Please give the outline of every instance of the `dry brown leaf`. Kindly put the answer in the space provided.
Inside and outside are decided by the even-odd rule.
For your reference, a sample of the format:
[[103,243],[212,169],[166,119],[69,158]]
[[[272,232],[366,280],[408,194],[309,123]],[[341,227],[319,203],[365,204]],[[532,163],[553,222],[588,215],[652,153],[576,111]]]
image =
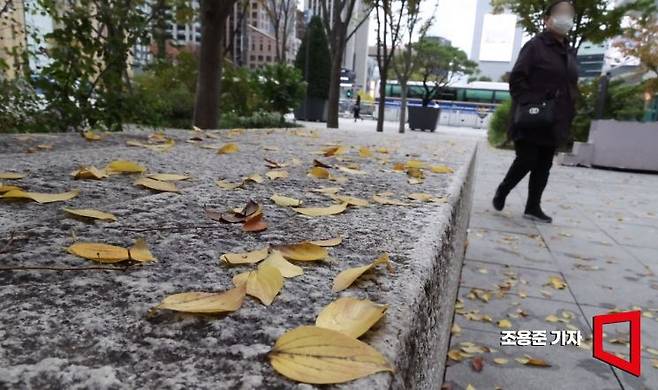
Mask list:
[[277,205],[283,207],[297,207],[301,205],[303,201],[296,199],[276,194],[274,194],[270,199]]
[[124,160],[116,160],[111,162],[107,165],[105,169],[107,173],[111,174],[122,173],[143,173],[146,169],[140,165],[132,161]]
[[545,285],[548,285],[556,289],[562,289],[566,288],[567,284],[566,283],[561,277],[557,276],[549,276],[549,282]]
[[122,247],[100,243],[89,243],[82,242],[73,244],[68,248],[68,252],[77,256],[102,263],[114,263],[129,260],[130,258],[128,249]]
[[63,208],[64,211],[68,213],[76,216],[89,218],[94,219],[113,221],[117,221],[116,217],[113,214],[93,209],[81,209]]
[[215,182],[217,186],[218,186],[223,189],[229,190],[233,190],[241,187],[244,185],[244,181],[241,181],[237,183],[231,183],[225,180],[219,180]]
[[410,205],[408,203],[404,202],[384,196],[378,195],[374,195],[373,194],[372,199],[379,204],[386,205],[406,206]]
[[263,213],[258,213],[250,216],[246,217],[245,221],[243,225],[243,230],[249,232],[258,232],[263,231],[267,229],[267,225],[263,218]]
[[130,259],[135,261],[142,262],[146,262],[155,261],[156,259],[151,253],[145,240],[141,238],[136,240],[132,247],[128,248],[129,252]]
[[321,216],[325,216],[339,214],[345,211],[349,203],[343,202],[343,203],[330,206],[326,207],[317,207],[297,208],[293,207],[292,209],[297,212],[304,215],[316,217]]
[[177,174],[169,173],[153,173],[155,174],[151,174],[145,175],[149,178],[160,181],[178,181],[185,180],[189,179],[189,176]]
[[444,165],[436,165],[430,167],[431,172],[439,174],[452,173],[454,172],[453,169]]
[[246,293],[246,288],[244,284],[221,293],[191,292],[174,294],[167,297],[154,309],[166,309],[180,312],[204,314],[212,314],[236,311],[240,308],[244,300]]
[[179,192],[179,191],[174,183],[170,182],[156,180],[146,177],[141,177],[132,184],[141,186],[158,191],[165,192]]
[[341,202],[346,203],[353,206],[360,207],[367,207],[370,203],[365,199],[360,198],[356,197],[343,195],[337,195],[339,194],[335,195],[330,196],[335,200]]
[[272,366],[279,373],[289,378],[300,382],[314,384],[330,384],[347,382],[381,371],[393,371],[391,365],[377,350],[354,338],[332,330],[313,326],[302,326],[287,332],[278,339],[269,355]]
[[326,168],[318,166],[315,166],[310,169],[308,174],[316,178],[323,179],[327,179],[330,177],[330,173]]
[[21,179],[27,176],[26,174],[15,172],[0,172],[0,179],[13,180]]
[[302,275],[303,273],[303,269],[287,261],[283,256],[280,251],[276,250],[272,250],[270,254],[265,260],[261,262],[259,266],[271,266],[277,268],[281,273],[284,278],[290,278]]
[[288,178],[289,176],[288,172],[284,170],[270,170],[272,171],[268,171],[265,175],[271,180],[281,179]]
[[108,175],[105,169],[99,169],[93,166],[84,166],[73,172],[70,174],[76,179],[97,179],[95,180],[102,179],[108,177]]
[[4,193],[0,198],[7,199],[30,199],[35,201],[38,203],[47,203],[59,201],[65,201],[73,198],[77,196],[80,192],[78,189],[63,193],[47,193],[27,192],[20,190],[11,190]]
[[224,261],[225,263],[230,265],[247,264],[254,264],[259,262],[267,258],[269,250],[268,246],[254,251],[239,253],[226,253],[220,256],[220,260]]
[[328,252],[324,247],[310,243],[305,241],[300,243],[274,246],[273,249],[279,250],[285,258],[290,260],[305,261],[314,261],[323,260],[328,256]]
[[243,273],[236,275],[233,279],[233,283],[237,286],[246,285],[246,293],[259,299],[264,305],[269,306],[280,291],[283,285],[283,278],[281,272],[273,266],[266,265],[264,266],[259,266],[257,270]]
[[339,273],[334,280],[332,291],[337,292],[341,291],[347,288],[358,278],[367,271],[372,269],[380,264],[384,264],[388,266],[390,271],[389,257],[388,253],[384,253],[381,255],[370,264],[363,266],[351,268],[345,270]]
[[339,245],[342,243],[342,238],[343,237],[339,236],[338,237],[330,239],[317,240],[313,240],[309,241],[311,243],[319,246],[326,247],[331,247]]
[[316,326],[334,330],[355,338],[359,337],[367,331],[383,317],[388,307],[387,305],[380,305],[368,300],[359,300],[349,297],[344,297],[336,300],[328,305],[321,311],[316,320]]

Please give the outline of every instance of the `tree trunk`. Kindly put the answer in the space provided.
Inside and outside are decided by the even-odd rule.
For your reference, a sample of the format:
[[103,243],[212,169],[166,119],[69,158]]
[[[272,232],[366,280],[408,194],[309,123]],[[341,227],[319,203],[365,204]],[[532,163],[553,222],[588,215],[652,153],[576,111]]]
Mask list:
[[379,100],[380,98],[378,109],[378,115],[376,129],[377,132],[383,132],[383,126],[384,120],[386,93],[385,95],[387,79],[386,74],[387,68],[380,73],[380,77]]
[[406,81],[398,80],[400,81],[401,89],[400,112],[399,129],[399,133],[405,133],[406,121],[407,96],[408,85]]
[[327,119],[327,128],[338,128],[339,126],[338,116],[339,112],[340,86],[340,80],[342,60],[345,45],[346,25],[342,26],[334,26],[334,38],[336,41],[332,55],[328,96]]
[[219,107],[220,85],[222,70],[224,41],[226,17],[234,1],[227,1],[232,4],[228,6],[214,0],[202,0],[200,13],[202,28],[202,34],[200,50],[199,71],[197,83],[193,124],[202,129],[213,129],[218,127],[219,115]]

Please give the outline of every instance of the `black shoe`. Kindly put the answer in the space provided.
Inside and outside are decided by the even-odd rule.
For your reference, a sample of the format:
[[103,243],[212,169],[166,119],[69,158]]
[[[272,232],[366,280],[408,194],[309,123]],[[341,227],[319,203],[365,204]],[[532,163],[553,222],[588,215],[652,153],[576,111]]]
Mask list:
[[499,188],[497,189],[492,201],[493,206],[495,210],[499,211],[503,210],[503,209],[505,205],[506,195],[503,195]]
[[530,210],[526,209],[524,213],[524,218],[540,222],[549,223],[553,222],[551,217],[544,214],[542,210],[538,208],[538,209],[534,210]]

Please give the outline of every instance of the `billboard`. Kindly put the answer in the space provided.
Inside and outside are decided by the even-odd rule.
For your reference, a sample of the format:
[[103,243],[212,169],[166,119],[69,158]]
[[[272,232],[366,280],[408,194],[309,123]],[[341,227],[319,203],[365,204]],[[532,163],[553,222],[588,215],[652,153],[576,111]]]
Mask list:
[[480,44],[479,61],[511,62],[513,53],[516,30],[516,24],[517,16],[510,14],[486,14],[483,19],[482,32]]

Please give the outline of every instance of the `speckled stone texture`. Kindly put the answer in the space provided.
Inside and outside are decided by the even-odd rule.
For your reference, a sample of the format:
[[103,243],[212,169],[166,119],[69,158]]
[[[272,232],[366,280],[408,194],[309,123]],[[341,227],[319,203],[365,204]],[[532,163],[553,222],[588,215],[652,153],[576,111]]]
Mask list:
[[[239,153],[223,155],[187,142],[191,131],[167,130],[177,143],[168,153],[126,146],[127,139],[146,140],[146,131],[134,129],[90,143],[76,134],[28,136],[0,136],[0,171],[18,171],[30,174],[22,180],[2,180],[38,192],[64,192],[78,187],[82,193],[71,201],[46,204],[0,200],[0,340],[0,389],[202,389],[313,388],[282,377],[271,368],[266,354],[284,331],[303,325],[311,325],[322,308],[340,296],[352,296],[390,305],[386,317],[361,338],[384,354],[396,368],[395,374],[381,373],[334,388],[373,389],[437,389],[441,383],[469,217],[476,146],[474,141],[431,134],[381,134],[327,129],[247,130],[241,133],[217,132],[219,138],[202,141],[216,146],[230,141],[239,145]],[[196,316],[162,311],[148,317],[148,310],[169,294],[188,291],[222,291],[231,287],[231,277],[250,267],[227,267],[217,260],[222,253],[252,250],[266,245],[336,237],[344,236],[342,245],[330,249],[330,261],[303,265],[304,275],[285,280],[282,292],[268,308],[249,296],[240,310],[224,316]],[[398,200],[415,191],[447,198],[445,203],[413,203],[408,207],[373,204],[365,208],[351,208],[337,216],[309,218],[273,204],[268,198],[274,193],[300,198],[309,206],[330,206],[330,199],[310,189],[340,185],[344,194],[367,198],[378,192],[391,191]],[[143,236],[159,261],[118,271],[17,271],[6,267],[83,267],[95,264],[67,253],[65,248],[77,240],[128,246]],[[114,159],[131,159],[147,167],[150,172],[188,173],[193,179],[178,183],[181,193],[157,193],[131,184],[136,176],[118,175],[102,180],[74,180],[68,175],[82,164],[102,167]],[[244,233],[239,225],[217,223],[204,215],[204,207],[223,210],[244,205],[250,198],[262,204],[269,228],[261,233]],[[217,179],[237,180],[252,173],[266,173],[264,158],[290,163],[296,157],[302,164],[288,166],[289,179],[247,184],[244,190],[226,191],[215,185]],[[340,270],[370,262],[384,251],[389,253],[396,272],[389,274],[383,267],[363,276],[350,288],[338,294],[331,294],[332,280]],[[427,174],[423,184],[408,184],[406,174],[391,171],[392,164],[412,159],[451,166],[453,174]],[[334,174],[349,179],[343,185],[306,176],[314,158],[336,165],[357,164],[366,174],[357,176],[334,169]],[[119,221],[89,223],[65,216],[63,206],[95,208],[114,213]],[[327,145],[342,144],[351,149],[338,160],[317,154]],[[370,146],[374,157],[359,158],[358,147]],[[52,144],[52,149],[24,153],[37,144]],[[377,147],[387,147],[391,153],[375,152]]]

